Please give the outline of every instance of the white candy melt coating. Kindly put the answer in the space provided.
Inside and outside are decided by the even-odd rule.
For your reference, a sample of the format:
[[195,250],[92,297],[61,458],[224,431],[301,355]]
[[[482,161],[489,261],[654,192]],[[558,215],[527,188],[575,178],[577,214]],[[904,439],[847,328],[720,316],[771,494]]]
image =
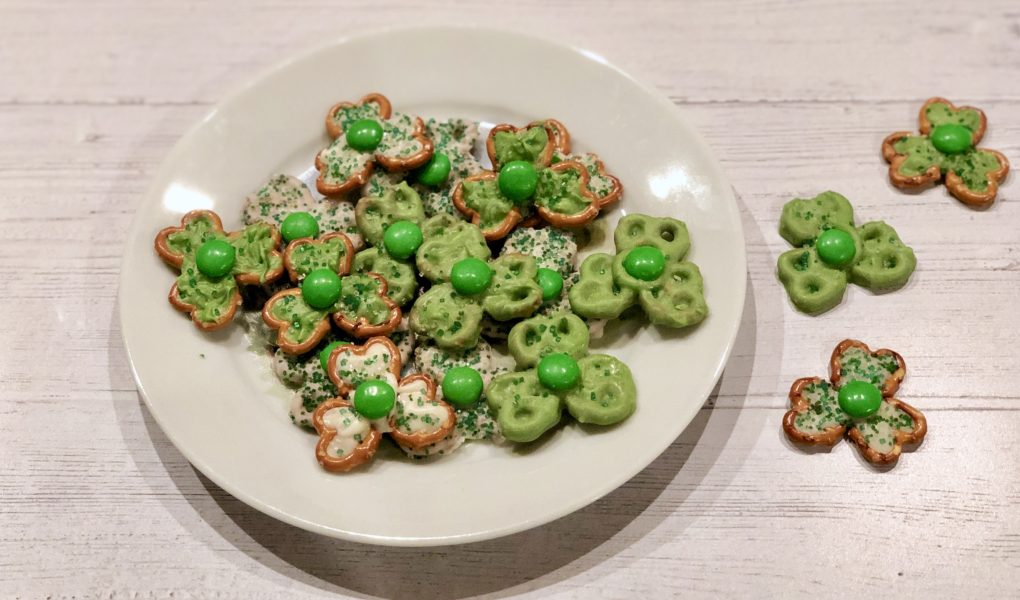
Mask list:
[[427,385],[424,381],[416,379],[400,387],[397,391],[397,398],[392,419],[396,429],[405,434],[431,433],[440,430],[449,425],[451,414],[447,407],[435,401],[429,399]]
[[326,451],[327,455],[334,458],[341,458],[350,455],[358,445],[364,441],[371,431],[372,426],[370,422],[359,415],[349,407],[337,407],[326,411],[323,416],[323,424],[327,429],[334,430],[336,434],[327,446]]
[[396,359],[391,354],[389,348],[382,344],[373,344],[368,347],[364,354],[359,355],[348,352],[341,354],[336,365],[337,373],[340,380],[354,388],[362,382],[369,379],[380,379],[391,385],[395,390],[397,386],[397,380],[390,371],[391,362]]

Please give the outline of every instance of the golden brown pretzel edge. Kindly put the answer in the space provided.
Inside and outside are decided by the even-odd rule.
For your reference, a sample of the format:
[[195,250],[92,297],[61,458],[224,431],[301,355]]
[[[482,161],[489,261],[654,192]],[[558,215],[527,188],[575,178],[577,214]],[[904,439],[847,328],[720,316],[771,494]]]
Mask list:
[[315,450],[316,458],[324,470],[331,472],[347,472],[371,460],[375,453],[381,440],[381,433],[372,426],[367,438],[357,446],[351,454],[342,458],[330,457],[327,452],[328,445],[336,435],[336,431],[325,426],[323,419],[326,412],[335,408],[351,407],[351,403],[339,398],[335,398],[322,403],[317,407],[312,416],[312,423],[319,437]]
[[[273,243],[273,249],[269,252],[270,256],[275,256],[281,258],[280,265],[276,268],[267,272],[263,278],[253,273],[244,273],[236,275],[235,279],[239,285],[256,285],[272,283],[281,277],[285,270],[285,266],[283,258],[278,249],[281,243],[281,235],[278,229],[271,223],[262,221],[255,223],[267,226],[270,230],[271,236]],[[228,239],[234,239],[241,236],[244,229],[227,233]]]
[[995,156],[1000,165],[998,169],[987,173],[988,187],[985,192],[976,192],[967,188],[962,179],[953,171],[948,172],[945,179],[946,188],[954,198],[969,206],[978,207],[984,207],[990,205],[996,198],[999,184],[1009,173],[1009,162],[1001,152],[989,149],[978,149],[981,151],[990,153]]
[[374,169],[374,162],[371,158],[365,162],[362,169],[351,176],[340,184],[332,184],[324,182],[323,171],[325,164],[320,157],[321,152],[315,156],[315,165],[318,172],[316,180],[316,187],[319,192],[325,196],[332,199],[342,199],[350,192],[364,185],[368,180]]
[[434,143],[425,134],[424,120],[416,116],[414,129],[411,136],[422,145],[422,150],[406,157],[393,158],[377,153],[373,155],[376,161],[388,171],[393,172],[401,172],[420,167],[430,160],[434,153]]
[[236,285],[232,297],[228,310],[223,313],[217,321],[207,322],[201,322],[196,318],[197,306],[183,301],[180,297],[177,283],[175,281],[168,295],[168,299],[171,305],[179,311],[187,313],[192,321],[200,330],[208,332],[218,330],[229,324],[233,319],[242,303],[242,299],[239,288]]
[[212,221],[215,230],[226,235],[223,228],[222,222],[218,214],[208,209],[197,209],[188,212],[181,217],[180,225],[165,227],[159,231],[154,241],[155,250],[162,260],[171,266],[178,268],[182,265],[184,257],[172,251],[169,246],[168,241],[169,236],[175,233],[183,231],[190,222],[204,216]]
[[402,308],[387,296],[388,284],[382,276],[375,272],[368,271],[361,273],[377,280],[380,284],[379,293],[382,299],[389,309],[389,318],[381,324],[370,324],[365,317],[359,317],[353,321],[349,319],[341,312],[335,312],[332,316],[334,322],[342,329],[357,338],[367,338],[387,334],[395,330],[402,318]]
[[310,244],[319,243],[323,243],[331,239],[338,238],[342,238],[342,242],[345,248],[345,253],[340,262],[336,267],[336,271],[339,276],[349,275],[355,252],[353,244],[347,235],[341,232],[331,232],[316,239],[306,237],[293,240],[287,246],[283,255],[283,265],[288,273],[289,278],[292,283],[297,284],[299,280],[296,270],[292,263],[292,254],[298,247]]
[[463,182],[468,181],[474,182],[478,181],[495,180],[499,175],[493,171],[484,171],[463,179],[457,183],[452,196],[452,202],[457,210],[469,218],[471,223],[479,228],[487,241],[492,241],[504,238],[522,221],[523,217],[518,207],[512,208],[496,228],[485,229],[481,227],[481,217],[480,213],[469,207],[463,199]]
[[892,450],[886,453],[879,452],[871,448],[857,428],[852,428],[848,436],[858,448],[862,455],[869,463],[881,465],[895,463],[901,454],[903,445],[920,443],[924,439],[927,429],[926,419],[922,413],[910,405],[895,398],[885,399],[895,408],[899,409],[911,416],[915,428],[907,432],[898,430],[894,432],[894,442]]
[[453,430],[456,424],[456,414],[450,404],[436,398],[437,392],[437,385],[430,377],[422,373],[415,373],[400,380],[398,386],[401,387],[414,381],[425,381],[427,388],[427,393],[429,400],[443,407],[448,413],[447,424],[442,428],[427,434],[405,434],[398,431],[391,419],[390,426],[392,430],[388,433],[397,443],[408,448],[417,449],[437,442],[447,437]]
[[830,358],[830,380],[833,386],[838,388],[841,380],[841,367],[839,359],[843,352],[852,347],[860,349],[866,353],[878,356],[889,355],[895,359],[898,365],[898,369],[888,375],[881,389],[883,398],[891,398],[898,390],[899,386],[906,374],[906,367],[905,362],[901,355],[891,349],[883,348],[872,351],[867,344],[855,339],[845,339],[836,346]]
[[924,135],[929,135],[933,127],[926,114],[927,108],[934,103],[940,103],[948,105],[950,109],[955,111],[966,110],[972,110],[978,113],[980,121],[978,130],[972,133],[972,145],[976,146],[982,139],[987,127],[987,119],[985,113],[980,109],[972,106],[966,105],[958,107],[948,100],[940,97],[932,97],[925,101],[919,110],[918,120],[919,126],[919,131]]
[[543,220],[557,228],[576,228],[591,222],[598,216],[602,205],[599,198],[588,188],[590,177],[584,165],[576,161],[564,161],[549,167],[552,171],[559,172],[573,169],[580,173],[580,188],[582,194],[590,200],[587,208],[579,213],[572,215],[565,215],[551,211],[541,206],[536,205],[536,210]]
[[352,391],[353,387],[345,383],[337,376],[337,362],[340,356],[347,353],[362,357],[371,346],[379,344],[384,345],[390,353],[391,357],[389,371],[399,382],[402,365],[399,350],[395,344],[388,337],[378,336],[369,338],[362,345],[344,344],[333,349],[327,362],[327,375],[342,396],[346,397]]
[[333,117],[338,110],[342,108],[362,106],[369,102],[374,102],[380,106],[380,117],[383,119],[389,119],[392,113],[392,107],[390,102],[387,97],[379,93],[368,93],[356,102],[342,101],[335,104],[327,111],[326,122],[326,126],[327,132],[333,140],[339,137],[343,132],[336,123]]
[[[553,155],[558,146],[556,141],[561,133],[553,129],[547,122],[537,121],[520,128],[510,124],[498,124],[491,129],[486,139],[486,150],[494,172],[498,172],[500,166],[496,158],[494,142],[495,135],[500,132],[509,132],[515,134],[520,131],[528,129],[539,124],[545,128],[549,139],[538,161],[539,166],[547,166],[551,163]],[[567,133],[567,152],[569,152],[569,133]],[[557,121],[555,122],[566,132],[566,128]]]
[[899,170],[908,157],[897,152],[894,147],[894,143],[904,137],[912,135],[909,131],[898,131],[887,136],[882,142],[882,153],[884,158],[889,164],[889,179],[894,186],[903,189],[914,189],[932,185],[940,180],[942,176],[940,168],[936,165],[930,166],[924,173],[911,176],[903,175]]

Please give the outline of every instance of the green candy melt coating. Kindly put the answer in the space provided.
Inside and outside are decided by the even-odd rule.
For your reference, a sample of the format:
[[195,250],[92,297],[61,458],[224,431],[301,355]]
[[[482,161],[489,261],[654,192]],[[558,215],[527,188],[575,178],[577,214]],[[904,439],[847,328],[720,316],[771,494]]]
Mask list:
[[503,165],[497,178],[499,190],[501,194],[517,204],[523,203],[534,195],[538,182],[538,173],[532,163],[520,160],[516,160]]
[[555,353],[544,356],[537,365],[537,372],[540,383],[546,387],[558,391],[569,390],[576,386],[580,379],[580,369],[576,361],[568,355],[563,353]]
[[857,419],[866,418],[877,412],[881,406],[882,398],[881,392],[875,385],[862,381],[851,381],[842,386],[838,393],[838,402],[841,409],[850,416]]
[[477,344],[480,335],[483,310],[480,304],[474,299],[457,293],[449,283],[435,285],[417,299],[412,308],[409,318],[409,324],[412,331],[423,338],[432,339],[441,349],[454,351],[472,348]]
[[391,256],[399,260],[405,260],[414,254],[420,246],[423,240],[421,229],[416,223],[410,221],[402,220],[393,223],[386,228],[383,239],[383,243],[386,250]]
[[282,222],[280,231],[282,236],[286,242],[290,242],[296,239],[303,238],[315,238],[319,232],[319,224],[315,217],[307,212],[299,211],[290,213]]
[[372,325],[378,325],[387,321],[391,315],[391,309],[380,292],[381,288],[380,282],[375,278],[363,273],[354,273],[343,278],[342,291],[339,298],[339,305],[338,310],[348,319],[352,321],[362,318]]
[[580,359],[588,353],[590,334],[587,324],[575,314],[566,312],[549,316],[536,316],[517,323],[510,331],[507,342],[509,350],[520,368],[529,368],[538,364],[542,357],[555,353],[566,354],[576,359]]
[[601,354],[593,354],[578,360],[581,383],[564,396],[564,402],[568,411],[574,419],[581,423],[606,426],[618,423],[626,419],[637,409],[637,390],[630,369],[621,361],[609,355]]
[[589,207],[591,198],[584,195],[581,176],[577,170],[569,169],[561,171],[550,169],[544,169],[538,173],[537,184],[534,194],[534,201],[536,205],[552,212],[564,215],[575,215],[584,211]]
[[404,182],[383,191],[381,195],[365,197],[359,200],[355,208],[355,217],[358,228],[367,243],[373,246],[383,246],[386,229],[398,221],[408,221],[415,224],[420,224],[425,220],[423,203],[418,193]]
[[322,320],[330,313],[326,310],[315,309],[306,302],[301,295],[287,295],[272,304],[271,313],[275,319],[287,322],[289,326],[284,334],[287,341],[297,344],[302,343],[308,339]]
[[442,380],[442,390],[445,400],[459,407],[471,406],[477,402],[481,396],[484,386],[482,377],[475,369],[465,366],[458,366],[448,370]]
[[525,443],[535,440],[558,423],[562,414],[562,401],[555,392],[541,385],[534,369],[526,371],[505,373],[493,378],[486,392],[487,403],[494,414],[504,437],[512,442]]
[[778,261],[778,277],[783,284],[792,302],[797,309],[808,314],[817,314],[831,309],[841,301],[847,285],[847,275],[844,271],[830,266],[820,259],[816,249],[812,246],[788,251],[782,254]]
[[614,240],[617,253],[621,254],[640,246],[652,246],[661,251],[667,260],[682,260],[687,254],[690,248],[690,239],[686,224],[679,220],[666,217],[655,217],[639,214],[629,214],[620,220],[614,232]]
[[945,154],[959,154],[968,150],[972,147],[972,132],[967,127],[956,124],[942,124],[933,128],[929,135],[933,145],[936,149]]
[[257,274],[261,282],[265,282],[267,274],[282,267],[282,256],[276,251],[277,241],[273,233],[273,227],[265,223],[260,222],[246,226],[239,235],[235,234],[229,240],[237,252],[237,258],[233,270],[234,275],[245,274]]
[[783,207],[779,225],[779,233],[792,245],[798,247],[814,243],[816,239],[825,229],[839,227],[854,228],[853,207],[845,197],[835,192],[827,191],[808,199],[796,198],[786,203]]
[[579,271],[580,279],[568,290],[568,298],[572,309],[576,314],[591,319],[615,319],[626,309],[636,303],[637,295],[633,289],[621,286],[614,280],[613,271],[614,256],[603,253],[595,253],[586,258],[582,263]]
[[414,296],[418,287],[418,282],[414,268],[411,264],[396,259],[378,248],[368,248],[355,255],[352,267],[352,273],[361,273],[372,272],[381,276],[387,283],[387,296],[398,305],[402,306],[408,303]]
[[219,239],[210,239],[199,246],[195,254],[195,258],[198,270],[207,277],[216,278],[222,277],[231,272],[236,262],[236,250],[229,242]]
[[314,309],[323,310],[331,307],[339,300],[341,293],[341,279],[333,270],[321,268],[312,271],[305,277],[301,285],[301,295],[305,302]]
[[352,148],[361,152],[368,152],[376,149],[382,141],[383,135],[383,127],[376,119],[362,118],[352,122],[345,128],[345,136],[347,144]]
[[539,268],[536,275],[536,280],[542,290],[542,298],[544,302],[548,302],[559,297],[562,292],[564,284],[563,278],[557,271],[547,268]]
[[452,169],[452,165],[450,159],[445,153],[437,151],[421,170],[418,174],[418,180],[421,184],[434,187],[443,184],[448,178]]
[[491,252],[480,229],[476,226],[452,215],[440,214],[427,219],[422,225],[423,242],[416,254],[416,264],[421,274],[434,283],[448,281],[453,265],[464,258],[471,257],[486,260],[490,257]]
[[348,341],[337,340],[330,343],[321,350],[320,351],[318,356],[321,366],[324,371],[328,371],[328,362],[333,350],[338,347],[344,345],[350,345]]
[[355,410],[367,419],[380,419],[386,417],[390,412],[395,404],[396,394],[392,386],[383,380],[371,379],[362,382],[357,387],[353,396],[353,405]]
[[193,314],[197,321],[204,323],[211,323],[216,322],[225,314],[230,311],[237,288],[237,283],[233,277],[224,277],[212,278],[202,273],[192,257],[186,257],[181,267],[181,272],[176,280],[178,297],[184,302],[196,307]]
[[877,292],[891,291],[899,288],[906,284],[916,267],[916,258],[912,249],[901,241],[894,228],[881,221],[865,223],[857,230],[863,247],[860,258],[849,271],[850,279],[853,283]]
[[477,258],[465,258],[453,265],[451,272],[451,282],[454,288],[459,294],[472,295],[478,294],[486,290],[492,282],[493,274],[487,263]]
[[817,238],[815,246],[819,256],[825,263],[838,267],[842,267],[852,262],[856,254],[855,241],[851,235],[843,230],[834,228],[823,231]]
[[928,136],[913,136],[907,135],[893,143],[894,151],[907,157],[899,167],[899,173],[908,176],[916,176],[925,173],[933,166],[939,168],[942,173],[953,172],[958,175],[968,189],[978,192],[986,192],[989,184],[988,174],[1001,168],[998,158],[990,152],[977,148],[971,148],[959,154],[946,154],[938,150]]
[[499,131],[494,135],[493,142],[496,165],[503,165],[515,161],[524,161],[534,164],[538,163],[549,141],[545,127],[537,125],[526,129],[515,132]]
[[534,258],[526,255],[511,253],[499,257],[488,263],[493,272],[492,283],[483,296],[482,307],[494,320],[503,321],[531,316],[542,303],[542,289],[536,281],[538,267]]
[[463,199],[466,206],[479,214],[479,227],[486,231],[499,227],[516,207],[514,201],[503,194],[497,181],[490,179],[474,180],[466,180],[462,182],[463,192]]
[[665,257],[663,253],[653,246],[639,246],[629,251],[623,261],[623,265],[628,274],[643,281],[652,281],[660,277],[665,267]]
[[341,263],[345,262],[347,251],[347,246],[341,237],[333,237],[323,240],[299,245],[290,249],[290,263],[292,271],[300,279],[315,270],[320,269],[338,270]]
[[934,102],[926,107],[925,111],[925,115],[934,128],[946,124],[954,124],[963,126],[972,131],[977,131],[981,126],[981,115],[977,110],[969,108],[952,108],[947,104],[940,102]]

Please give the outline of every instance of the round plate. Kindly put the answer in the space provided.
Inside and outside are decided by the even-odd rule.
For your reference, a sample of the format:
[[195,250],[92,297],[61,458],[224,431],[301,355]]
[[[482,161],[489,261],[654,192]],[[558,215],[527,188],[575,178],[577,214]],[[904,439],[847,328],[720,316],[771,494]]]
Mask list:
[[[125,249],[119,299],[124,340],[142,396],[165,434],[198,470],[238,499],[271,516],[315,532],[356,541],[396,545],[440,545],[494,538],[548,522],[600,498],[642,470],[676,439],[706,400],[725,364],[741,318],[745,288],[745,252],[738,210],[731,187],[707,148],[669,100],[612,67],[597,55],[518,34],[480,29],[424,28],[392,31],[334,43],[272,69],[218,105],[178,142],[159,170],[141,204]],[[239,227],[243,199],[275,173],[306,173],[317,151],[328,143],[323,122],[328,107],[340,100],[354,100],[369,92],[385,93],[397,111],[436,117],[462,116],[488,123],[523,123],[550,116],[565,122],[579,151],[596,151],[625,185],[623,200],[603,218],[611,228],[627,212],[674,216],[687,222],[692,240],[691,258],[703,271],[710,317],[691,331],[660,330],[638,319],[611,323],[604,338],[593,342],[593,351],[613,353],[632,368],[639,394],[637,412],[623,424],[603,430],[568,423],[524,450],[473,442],[447,458],[418,464],[387,454],[357,472],[340,475],[323,472],[313,456],[316,437],[292,425],[287,417],[288,392],[270,375],[265,358],[252,354],[239,324],[211,334],[202,333],[166,301],[175,274],[153,252],[153,240],[160,228],[178,224],[182,214],[197,207],[216,210],[228,230]]]

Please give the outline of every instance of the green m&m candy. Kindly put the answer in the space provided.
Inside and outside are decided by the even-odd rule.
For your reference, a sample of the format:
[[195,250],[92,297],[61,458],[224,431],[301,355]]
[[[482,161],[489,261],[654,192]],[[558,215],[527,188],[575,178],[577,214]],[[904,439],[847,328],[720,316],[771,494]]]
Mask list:
[[393,223],[384,231],[383,244],[388,254],[399,260],[405,260],[414,254],[423,241],[423,235],[419,226],[411,221],[401,220]]
[[492,270],[485,261],[474,257],[462,259],[453,265],[450,276],[452,287],[461,295],[472,295],[480,293],[486,290],[490,284],[493,276]]
[[549,301],[558,298],[562,291],[564,283],[563,279],[557,271],[546,268],[538,268],[536,276],[536,280],[542,290],[543,301]]
[[320,363],[324,371],[328,371],[328,361],[334,349],[340,346],[350,344],[350,342],[338,340],[329,344],[320,351],[319,356]]
[[205,242],[197,249],[195,257],[196,264],[200,272],[208,277],[219,278],[231,272],[236,260],[236,250],[228,241],[213,239]]
[[383,135],[383,129],[380,123],[376,120],[364,118],[354,121],[345,129],[345,136],[347,144],[354,149],[363,152],[368,152],[373,150],[381,143]]
[[319,232],[319,225],[315,217],[307,212],[300,211],[291,213],[283,220],[280,230],[282,236],[286,242],[290,242],[296,239],[303,238],[313,238],[317,236]]
[[341,281],[339,276],[333,271],[327,268],[320,268],[312,271],[305,277],[301,285],[302,296],[306,303],[313,308],[320,310],[330,308],[338,301],[341,291]]
[[624,268],[628,274],[637,279],[645,281],[652,281],[661,276],[665,266],[665,256],[659,249],[652,246],[638,246],[629,251],[623,262]]
[[460,366],[449,369],[444,376],[442,382],[442,390],[444,398],[449,402],[457,406],[465,407],[475,404],[479,399],[483,390],[483,379],[476,369],[465,366]]
[[566,353],[553,353],[542,358],[538,364],[537,369],[538,378],[541,384],[548,388],[561,391],[570,389],[576,386],[580,379],[580,370],[576,361]]
[[877,412],[881,406],[882,398],[881,391],[873,384],[862,381],[851,381],[842,386],[838,393],[838,402],[841,409],[850,416],[857,419],[868,417]]
[[418,175],[418,181],[425,185],[432,186],[436,186],[440,185],[446,181],[451,171],[451,163],[447,155],[441,152],[435,152],[430,160],[420,171]]
[[829,229],[822,232],[816,240],[815,245],[819,256],[825,263],[839,267],[849,264],[855,256],[856,250],[854,240],[850,234],[840,229]]
[[929,136],[932,143],[936,149],[945,154],[957,154],[967,151],[972,145],[972,133],[967,127],[957,124],[943,124],[934,127]]
[[386,417],[390,412],[395,404],[396,394],[392,386],[383,380],[376,379],[364,380],[357,388],[353,396],[353,406],[356,411],[367,419],[378,419]]
[[538,177],[537,172],[533,164],[526,161],[511,161],[504,165],[500,170],[498,177],[498,188],[503,195],[516,203],[522,203],[533,196],[537,187]]

